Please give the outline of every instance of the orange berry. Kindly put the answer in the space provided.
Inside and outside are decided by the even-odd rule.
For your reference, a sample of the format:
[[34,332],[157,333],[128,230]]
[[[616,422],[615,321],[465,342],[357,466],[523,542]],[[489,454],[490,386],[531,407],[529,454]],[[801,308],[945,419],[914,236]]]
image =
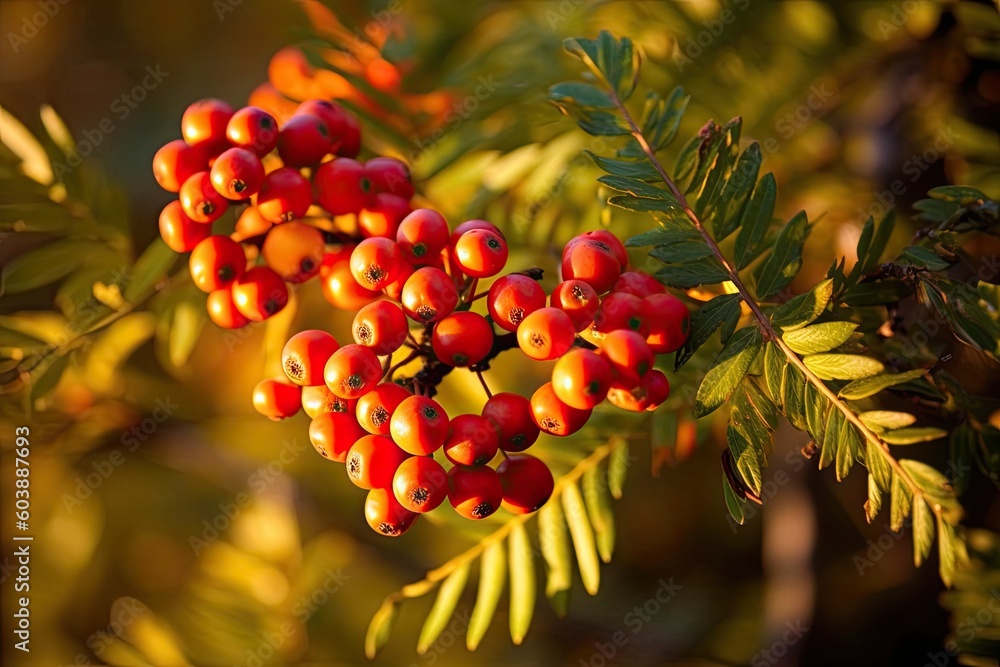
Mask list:
[[517,331],[518,344],[525,355],[535,360],[550,360],[558,358],[567,352],[573,344],[575,337],[575,330],[572,320],[565,312],[557,308],[547,307],[534,311],[523,320]]
[[288,290],[286,284],[276,272],[264,266],[258,266],[252,268],[233,284],[232,288],[233,300],[239,312],[252,321],[257,322],[263,321],[283,309],[288,300]]
[[287,377],[296,384],[307,386],[316,386],[324,384],[324,372],[325,366],[332,354],[339,348],[339,344],[333,336],[324,331],[315,329],[300,332],[292,336],[285,344],[282,351],[282,367]]
[[488,420],[480,415],[464,414],[458,416],[451,420],[449,433],[443,447],[446,458],[454,464],[468,466],[478,466],[485,465],[493,459],[498,449],[498,438],[496,432]]
[[550,306],[561,309],[569,315],[577,332],[581,332],[589,326],[594,319],[600,306],[600,300],[595,290],[587,283],[580,280],[566,280],[558,285],[553,291],[550,300]]
[[455,245],[455,260],[462,272],[469,276],[477,278],[489,277],[497,274],[503,269],[508,258],[508,248],[504,238],[495,232],[483,229],[473,229],[462,234]]
[[272,227],[265,238],[262,248],[262,254],[268,266],[280,275],[285,281],[293,283],[302,283],[318,274],[325,254],[325,245],[323,235],[319,230],[302,222],[292,221]]
[[233,300],[231,289],[221,289],[208,294],[207,309],[209,317],[217,326],[226,329],[238,329],[249,324],[250,320],[240,313]]
[[407,280],[402,289],[401,298],[403,309],[410,318],[421,324],[436,322],[452,312],[458,303],[458,291],[452,279],[442,270],[432,267],[423,267],[415,271]]
[[365,504],[365,513],[366,519],[371,528],[382,535],[393,537],[397,537],[405,533],[413,524],[420,515],[404,508],[396,499],[390,490],[378,488],[369,491]]
[[415,456],[404,460],[397,469],[393,481],[393,492],[396,499],[407,510],[420,513],[428,512],[439,506],[447,498],[447,474],[443,466],[431,457]]
[[381,488],[390,488],[397,468],[408,456],[388,436],[364,434],[351,446],[345,460],[348,476],[354,484],[364,489]]
[[601,347],[603,355],[610,364],[614,372],[616,386],[633,387],[639,384],[642,377],[653,368],[655,360],[653,352],[647,344],[643,336],[633,331],[621,329],[608,333],[601,341]]
[[535,423],[541,431],[559,437],[564,437],[572,434],[580,430],[590,418],[592,410],[582,410],[574,408],[561,401],[555,393],[551,381],[541,386],[533,395],[531,399],[532,416]]
[[374,389],[357,400],[356,415],[361,426],[370,434],[385,435],[390,434],[390,421],[393,414],[401,402],[412,395],[410,391],[399,385],[389,382],[384,382],[377,385]]
[[292,416],[298,412],[301,406],[301,388],[283,378],[271,378],[260,381],[254,389],[252,398],[255,409],[261,414],[275,421],[284,419]]
[[600,355],[588,349],[576,348],[569,351],[557,361],[552,374],[552,387],[557,397],[571,407],[582,410],[591,409],[604,400],[612,383],[613,375],[611,365]]
[[356,441],[368,434],[360,426],[353,415],[343,412],[323,412],[313,418],[309,428],[309,438],[314,447],[321,455],[330,460],[342,463],[346,461],[349,452]]
[[500,278],[491,285],[487,297],[487,306],[491,317],[496,324],[507,331],[514,332],[526,316],[539,309],[545,307],[546,299],[544,290],[535,280],[520,274],[510,274]]
[[419,396],[410,396],[402,401],[396,408],[390,419],[390,432],[394,441],[405,451],[411,454],[421,456],[433,453],[443,445],[449,430],[449,419],[447,414],[439,404],[430,398]]
[[332,392],[341,398],[350,399],[360,398],[373,389],[382,378],[382,367],[375,353],[363,346],[351,343],[340,348],[332,354],[326,364],[324,371],[325,382]]
[[460,311],[449,314],[434,325],[432,336],[432,346],[436,357],[445,364],[462,367],[473,365],[483,360],[491,351],[494,338],[492,326],[482,315],[469,311]]
[[362,307],[355,317],[352,327],[352,332],[355,342],[370,348],[377,355],[381,356],[388,355],[400,348],[406,340],[409,331],[407,318],[399,306],[387,300],[379,300]]

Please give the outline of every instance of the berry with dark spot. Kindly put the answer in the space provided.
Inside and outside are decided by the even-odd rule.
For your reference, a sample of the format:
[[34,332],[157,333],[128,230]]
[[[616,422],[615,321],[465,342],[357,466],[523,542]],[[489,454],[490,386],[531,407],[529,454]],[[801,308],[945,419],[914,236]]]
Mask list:
[[325,331],[313,329],[300,332],[291,337],[286,343],[282,351],[282,367],[287,377],[296,384],[307,386],[315,386],[324,384],[324,372],[325,366],[331,356],[339,349],[339,345],[335,338]]
[[408,453],[419,456],[430,454],[440,448],[444,443],[449,431],[449,417],[443,408],[434,400],[423,396],[410,396],[398,404],[390,419],[390,432],[397,445]]
[[365,306],[359,310],[353,322],[352,331],[355,342],[369,348],[377,355],[382,356],[391,354],[401,347],[406,340],[409,330],[407,318],[403,311],[398,305],[386,300],[379,300]]
[[409,457],[387,436],[375,435],[363,435],[354,442],[346,455],[347,475],[355,485],[365,489],[390,487],[397,468]]
[[491,515],[499,508],[503,498],[503,491],[499,476],[495,470],[486,466],[471,468],[457,465],[448,471],[448,499],[459,515],[476,521]]
[[487,307],[492,320],[500,327],[511,332],[515,331],[526,316],[539,309],[545,307],[546,299],[545,293],[541,286],[534,280],[526,276],[518,274],[511,274],[500,278],[491,285],[487,297]]
[[486,419],[497,433],[499,449],[509,452],[521,452],[528,448],[536,441],[539,434],[539,429],[532,419],[532,412],[529,400],[520,394],[502,392],[493,395],[486,403],[482,410],[482,416]]
[[360,426],[353,415],[343,412],[324,412],[316,416],[310,424],[309,431],[310,442],[321,455],[330,460],[342,463],[346,461],[351,447],[361,438],[368,434]]
[[529,455],[524,454],[510,456],[500,463],[497,469],[503,492],[502,507],[515,514],[528,514],[541,508],[549,499],[554,489],[554,480],[551,471],[540,459]]
[[517,330],[518,345],[524,354],[532,359],[540,361],[557,359],[567,352],[573,344],[576,333],[572,320],[565,312],[557,308],[547,307],[533,312],[524,319]]
[[419,515],[404,508],[396,499],[390,489],[377,488],[369,491],[365,504],[365,514],[368,524],[377,532],[385,536],[396,537],[405,533],[412,525]]
[[384,381],[357,401],[356,414],[360,425],[371,434],[387,435],[390,433],[390,419],[400,403],[411,395],[410,391],[399,385]]
[[374,352],[362,345],[350,344],[340,348],[333,353],[327,362],[324,371],[324,380],[331,391],[338,396],[345,399],[361,398],[378,384],[382,376],[382,366]]
[[484,416],[470,414],[462,414],[451,420],[449,433],[443,448],[446,458],[454,464],[466,466],[482,466],[487,464],[493,459],[497,452],[499,443],[496,431]]
[[533,395],[530,402],[534,422],[542,431],[554,436],[563,437],[573,434],[585,425],[592,413],[591,409],[583,410],[572,407],[561,401],[555,393],[551,381],[541,386]]
[[443,467],[431,457],[415,456],[407,459],[397,468],[393,481],[392,489],[396,499],[404,508],[414,512],[425,513],[437,508],[447,497],[447,474]]

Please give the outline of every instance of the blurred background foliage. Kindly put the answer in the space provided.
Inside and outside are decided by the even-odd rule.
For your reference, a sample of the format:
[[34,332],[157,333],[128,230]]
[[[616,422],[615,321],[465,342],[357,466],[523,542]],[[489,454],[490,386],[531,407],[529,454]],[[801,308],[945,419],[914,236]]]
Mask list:
[[[169,3],[11,0],[0,5],[2,138],[0,149],[0,254],[5,282],[0,305],[0,368],[5,386],[0,415],[4,434],[25,423],[32,429],[33,650],[27,661],[5,641],[2,655],[9,664],[355,664],[363,661],[363,632],[383,597],[461,552],[504,519],[468,527],[443,518],[422,523],[402,540],[379,539],[362,521],[363,495],[309,447],[304,415],[279,424],[261,421],[248,401],[255,381],[276,369],[277,352],[289,331],[319,326],[347,338],[352,314],[332,311],[314,283],[297,290],[291,307],[265,325],[227,333],[205,325],[203,296],[190,286],[184,263],[155,243],[157,215],[170,197],[157,189],[148,166],[157,147],[176,137],[183,107],[206,95],[242,104],[267,80],[287,97],[335,97],[360,114],[368,152],[400,156],[411,164],[422,196],[454,221],[482,216],[503,227],[515,248],[510,266],[547,268],[550,289],[560,244],[582,230],[609,224],[622,237],[647,229],[649,219],[608,208],[585,150],[607,150],[545,101],[548,85],[578,76],[577,65],[560,51],[563,38],[609,29],[642,45],[645,84],[663,92],[680,83],[693,97],[681,134],[689,137],[708,119],[744,118],[743,141],[759,140],[779,186],[779,217],[804,208],[819,222],[809,241],[797,291],[819,282],[835,256],[852,256],[864,218],[892,205],[900,211],[891,251],[902,247],[918,227],[910,206],[934,186],[957,182],[999,194],[1000,16],[987,2],[502,2],[275,2],[180,0]],[[721,434],[716,423],[693,424],[685,414],[695,380],[671,375],[675,397],[653,420],[603,416],[582,437],[535,447],[561,473],[613,433],[629,433],[632,459],[624,499],[615,505],[619,540],[596,598],[576,582],[567,619],[541,603],[521,648],[510,645],[504,605],[475,655],[463,648],[471,594],[437,644],[420,657],[412,649],[431,600],[406,603],[378,665],[600,664],[621,631],[614,659],[624,664],[923,664],[946,658],[945,635],[962,637],[974,617],[975,638],[1000,639],[1000,607],[994,574],[975,569],[941,600],[936,568],[912,569],[908,537],[863,520],[864,477],[838,484],[799,457],[799,435],[781,431],[765,480],[765,506],[738,531],[729,521],[719,493]],[[989,480],[975,475],[963,496],[968,526],[1000,527],[1000,504]],[[969,392],[997,396],[997,368],[959,348],[951,362]],[[493,389],[532,391],[548,371],[547,365],[499,364],[488,375]],[[441,388],[449,412],[475,410],[481,392],[472,374],[454,373]],[[997,270],[997,241],[978,241],[968,273]],[[995,567],[998,553],[988,533],[976,532],[970,550]],[[946,446],[915,445],[918,455],[944,468]],[[399,92],[387,92],[381,58],[402,73]],[[2,439],[5,495],[13,474],[10,438]],[[683,587],[668,604],[647,604],[670,581]],[[919,356],[952,350],[929,333]],[[11,595],[5,587],[3,631],[9,632]],[[4,516],[4,557],[9,565],[10,519]]]

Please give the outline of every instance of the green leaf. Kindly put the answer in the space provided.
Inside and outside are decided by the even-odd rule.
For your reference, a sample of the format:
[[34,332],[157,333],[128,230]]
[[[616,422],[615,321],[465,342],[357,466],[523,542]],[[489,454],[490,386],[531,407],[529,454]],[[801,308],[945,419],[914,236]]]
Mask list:
[[610,174],[621,177],[645,181],[654,180],[659,181],[661,176],[648,160],[621,160],[602,157],[588,150],[587,154],[597,165]]
[[742,433],[731,424],[727,429],[727,443],[737,469],[742,480],[755,494],[760,495],[762,482],[761,459],[760,445],[753,443]]
[[869,474],[867,482],[868,486],[868,498],[865,504],[866,519],[869,524],[872,523],[881,509],[882,503],[882,492],[878,487],[873,475]]
[[952,185],[954,186],[942,186],[931,189],[928,193],[933,198],[945,201],[956,202],[964,206],[970,204],[990,199],[983,192],[975,188],[964,186]]
[[782,401],[786,418],[796,430],[807,431],[807,426],[805,411],[805,389],[806,381],[804,375],[794,365],[788,364],[786,368]]
[[610,562],[613,554],[615,539],[615,528],[613,512],[611,506],[611,498],[600,467],[594,465],[583,474],[582,481],[583,494],[591,523],[595,533],[597,548],[602,561],[606,564]]
[[724,132],[722,144],[712,160],[703,185],[697,199],[694,203],[694,210],[714,233],[717,240],[723,240],[728,234],[715,227],[718,218],[715,211],[722,189],[728,179],[738,146],[732,135],[733,130],[729,129]]
[[912,289],[900,280],[891,279],[878,282],[868,282],[850,286],[842,295],[841,299],[847,306],[856,307],[887,305],[897,303],[912,294]]
[[475,606],[470,618],[466,641],[467,649],[474,652],[485,634],[493,618],[507,579],[506,545],[501,541],[495,541],[485,548],[481,557],[480,575]]
[[673,199],[672,194],[667,191],[640,180],[621,176],[609,175],[598,177],[599,182],[614,190],[630,194],[635,197],[649,199]]
[[874,431],[880,432],[890,429],[897,429],[904,428],[911,425],[916,422],[916,417],[908,413],[879,410],[874,411],[862,412],[858,416],[864,424]]
[[388,642],[397,613],[397,605],[391,601],[386,601],[373,617],[368,628],[365,639],[365,654],[368,659],[374,659],[379,650],[385,646]]
[[713,251],[704,241],[693,239],[678,242],[668,245],[659,246],[650,251],[649,255],[653,258],[668,264],[675,263],[687,263],[713,256]]
[[634,89],[638,75],[639,59],[633,48],[632,41],[627,37],[617,40],[607,31],[602,30],[596,39],[571,38],[564,40],[563,45],[566,51],[582,60],[595,76],[607,84],[611,89],[615,90],[622,101],[626,101]]
[[660,199],[642,198],[629,195],[615,195],[608,198],[608,204],[616,207],[635,212],[660,214],[669,219],[687,218],[674,199]]
[[929,554],[934,540],[934,521],[933,516],[926,502],[920,498],[914,498],[912,508],[913,545],[914,551],[914,564],[918,568]]
[[801,329],[815,320],[824,312],[833,294],[833,280],[827,279],[820,283],[810,291],[793,298],[775,310],[771,318],[772,324],[783,329],[787,332]]
[[757,296],[761,299],[766,299],[776,294],[786,287],[798,272],[801,265],[801,253],[803,244],[811,229],[806,214],[800,211],[784,226],[779,234],[772,252],[754,272]]
[[742,507],[743,503],[736,495],[725,476],[722,479],[725,502],[727,509],[734,520],[739,525],[743,525],[745,519],[745,515]]
[[705,258],[681,264],[667,265],[656,272],[655,277],[661,282],[669,286],[682,289],[688,289],[705,284],[711,285],[720,283],[728,280],[729,276],[720,263],[713,258]]
[[836,474],[838,482],[844,480],[849,473],[855,461],[861,454],[862,441],[856,429],[853,424],[845,420],[840,429],[838,435],[836,461]]
[[161,239],[156,238],[136,261],[132,269],[130,279],[123,295],[125,301],[134,305],[141,302],[153,293],[155,285],[166,276],[178,258],[177,254],[167,246]]
[[458,567],[444,579],[440,586],[435,602],[422,628],[417,645],[417,653],[423,655],[436,640],[447,625],[466,586],[470,568],[470,561],[458,566]]
[[896,374],[881,374],[866,378],[853,381],[841,389],[839,393],[840,397],[851,400],[858,400],[869,397],[884,389],[911,381],[924,376],[926,372],[921,368]]
[[568,609],[568,601],[572,583],[572,556],[569,536],[561,504],[557,502],[548,502],[538,511],[538,528],[540,549],[547,568],[546,595],[556,612],[560,617],[565,615]]
[[807,367],[821,379],[826,380],[842,379],[851,380],[872,376],[882,372],[884,368],[882,363],[874,359],[860,355],[842,354],[815,354],[802,358]]
[[623,487],[629,465],[629,446],[627,440],[618,440],[618,444],[610,455],[608,467],[608,486],[613,498],[617,499],[621,499],[623,495]]
[[931,249],[920,246],[911,246],[904,249],[899,259],[915,267],[925,269],[931,271],[942,271],[950,266],[951,263],[943,259]]
[[832,464],[836,460],[841,430],[846,427],[846,419],[842,412],[838,409],[831,409],[828,413],[824,439],[820,445],[820,454],[818,462],[818,466],[821,470]]
[[647,231],[628,239],[624,242],[625,247],[643,247],[667,245],[695,239],[698,235],[692,225],[689,232],[685,231],[677,231],[670,229],[658,229]]
[[690,139],[682,148],[679,154],[674,168],[675,182],[679,188],[692,173],[697,163],[699,151],[702,140],[700,136],[696,135]]
[[808,432],[816,442],[820,443],[824,441],[826,426],[830,404],[811,383],[806,383],[804,393],[804,408]]
[[939,572],[942,580],[947,587],[952,585],[959,560],[956,547],[957,540],[954,528],[939,516],[937,520],[938,534]]
[[756,326],[750,326],[736,332],[722,349],[714,365],[704,377],[695,398],[694,415],[699,418],[709,414],[726,402],[747,373],[753,360],[761,346],[761,332]]
[[98,244],[82,243],[78,240],[65,240],[54,242],[10,259],[0,274],[0,294],[16,294],[25,292],[54,283],[64,278],[82,265],[92,251],[103,246]]
[[883,432],[879,435],[885,442],[896,445],[905,445],[941,439],[947,436],[947,432],[942,429],[933,427],[921,427],[917,428],[902,428]]
[[648,143],[654,152],[662,151],[671,143],[676,136],[681,120],[691,97],[686,95],[680,86],[674,88],[666,100],[652,91],[648,93],[642,117],[639,124]]
[[593,533],[588,517],[585,505],[579,489],[573,482],[566,486],[562,494],[563,507],[567,523],[576,553],[581,578],[585,588],[590,595],[596,595],[599,587],[600,577],[599,560]]
[[578,124],[584,131],[593,136],[624,136],[630,134],[630,129],[617,113],[593,109],[581,106],[569,100],[565,100],[556,103],[559,109],[565,114],[575,119]]
[[737,294],[724,294],[713,298],[692,314],[690,324],[690,332],[688,337],[677,353],[675,360],[675,369],[681,368],[693,355],[712,335],[722,324],[727,323],[734,327],[738,321],[741,313],[741,297]]
[[740,220],[738,233],[735,241],[734,258],[737,269],[742,269],[749,265],[758,254],[774,216],[774,210],[776,198],[776,182],[772,173],[768,173],[760,181],[754,190],[753,195],[746,207]]
[[899,475],[893,475],[891,483],[891,500],[890,529],[894,532],[898,532],[903,528],[905,520],[910,514],[913,497],[911,492]]
[[803,355],[807,355],[826,352],[840,346],[850,338],[858,325],[850,322],[827,322],[813,325],[787,332],[781,337],[794,352]]
[[530,626],[534,610],[536,593],[535,568],[531,544],[523,523],[516,523],[513,528],[508,539],[509,553],[510,597],[509,626],[512,640],[515,645],[520,645]]
[[872,477],[880,490],[884,493],[888,493],[890,489],[892,477],[892,470],[880,446],[875,444],[869,440],[866,440],[865,463]]
[[549,88],[549,96],[552,101],[559,102],[573,102],[581,106],[599,109],[613,109],[615,106],[608,93],[591,83],[575,82],[565,82],[554,85]]
[[767,388],[772,400],[780,407],[783,402],[783,386],[785,378],[785,369],[787,365],[787,361],[784,353],[772,342],[767,342],[765,350],[764,363],[765,371],[764,375]]
[[877,226],[870,216],[864,226],[857,250],[858,260],[852,270],[847,282],[855,283],[863,276],[868,274],[877,266],[880,259],[885,250],[894,228],[895,218],[895,210],[889,210]]
[[955,498],[954,491],[946,476],[936,469],[922,462],[910,459],[900,459],[899,464],[908,474],[918,488],[928,497],[943,505],[953,505]]
[[[762,159],[760,145],[754,141],[742,154],[725,185],[713,210],[714,218],[713,225],[718,241],[726,238],[747,222],[745,214],[757,180]],[[769,180],[773,183],[773,177],[768,180],[769,173],[761,182]],[[753,215],[760,215],[759,211]]]

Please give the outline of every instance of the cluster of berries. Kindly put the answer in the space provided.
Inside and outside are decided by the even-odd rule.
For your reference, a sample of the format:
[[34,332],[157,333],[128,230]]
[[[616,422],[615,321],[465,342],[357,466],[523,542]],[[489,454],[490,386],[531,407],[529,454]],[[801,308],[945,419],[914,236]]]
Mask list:
[[[160,213],[159,226],[163,241],[177,253],[190,252],[189,267],[195,286],[209,294],[207,303],[210,319],[223,328],[239,328],[250,322],[260,322],[281,310],[288,301],[288,283],[302,283],[319,274],[336,273],[335,286],[344,279],[343,271],[333,271],[342,255],[326,252],[326,241],[338,232],[332,218],[352,215],[362,236],[383,235],[396,227],[411,210],[410,201],[414,191],[407,166],[391,157],[377,157],[363,163],[356,160],[362,143],[358,120],[338,105],[324,100],[307,100],[282,121],[261,108],[250,106],[235,110],[221,100],[207,99],[189,105],[181,120],[182,138],[163,145],[153,158],[153,174],[162,188],[179,196]],[[248,204],[239,215],[232,234],[213,234],[213,226],[232,205]]]
[[[553,475],[540,459],[523,453],[542,433],[566,437],[582,428],[603,399],[630,411],[653,410],[669,397],[669,382],[654,366],[655,355],[676,351],[688,336],[689,316],[686,307],[649,275],[628,270],[628,256],[622,243],[608,231],[587,232],[567,243],[562,256],[562,281],[548,296],[530,272],[508,274],[496,279],[485,293],[474,294],[479,280],[497,276],[507,263],[508,249],[504,235],[491,222],[470,220],[451,230],[442,215],[424,207],[407,214],[393,230],[361,240],[343,259],[355,296],[370,299],[357,313],[352,328],[354,343],[342,346],[329,334],[319,330],[302,331],[288,341],[281,356],[285,377],[266,379],[256,386],[253,399],[256,410],[273,419],[285,419],[303,409],[311,418],[310,441],[325,458],[344,463],[351,482],[369,491],[365,512],[369,525],[379,533],[395,536],[404,533],[419,515],[438,507],[446,498],[459,514],[470,519],[484,519],[502,506],[514,513],[534,512],[548,500],[554,487]],[[396,383],[390,355],[406,346],[412,352],[402,363],[423,357],[426,367],[469,367],[479,373],[500,350],[516,347],[532,360],[556,360],[551,379],[529,398],[515,393],[490,393],[480,413],[450,417],[417,376]],[[484,315],[471,309],[478,299],[485,299]],[[434,456],[440,450],[450,469]],[[496,469],[489,464],[502,454]]]

